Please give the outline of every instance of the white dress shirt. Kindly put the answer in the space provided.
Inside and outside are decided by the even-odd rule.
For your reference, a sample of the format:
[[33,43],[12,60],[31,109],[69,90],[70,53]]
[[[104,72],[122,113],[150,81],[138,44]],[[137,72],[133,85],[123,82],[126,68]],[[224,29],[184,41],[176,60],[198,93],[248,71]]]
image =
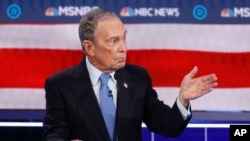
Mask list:
[[[88,57],[86,57],[86,63],[87,69],[89,73],[93,89],[98,102],[100,105],[100,98],[99,93],[100,83],[99,79],[102,73],[102,72],[95,67],[89,62]],[[117,105],[117,82],[114,77],[115,72],[110,72],[112,73],[109,73],[111,77],[112,78],[108,80],[108,86],[111,91],[113,99],[115,106]]]

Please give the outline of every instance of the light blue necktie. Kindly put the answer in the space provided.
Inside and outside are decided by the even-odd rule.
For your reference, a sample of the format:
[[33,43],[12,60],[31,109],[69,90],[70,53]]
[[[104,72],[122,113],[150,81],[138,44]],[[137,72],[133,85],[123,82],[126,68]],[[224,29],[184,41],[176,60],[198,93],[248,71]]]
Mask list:
[[99,92],[100,96],[100,105],[102,113],[106,126],[107,129],[111,140],[112,141],[113,139],[114,132],[115,120],[116,109],[113,101],[113,97],[111,91],[108,86],[107,83],[110,78],[110,75],[108,74],[102,74],[100,77],[100,82],[101,84]]

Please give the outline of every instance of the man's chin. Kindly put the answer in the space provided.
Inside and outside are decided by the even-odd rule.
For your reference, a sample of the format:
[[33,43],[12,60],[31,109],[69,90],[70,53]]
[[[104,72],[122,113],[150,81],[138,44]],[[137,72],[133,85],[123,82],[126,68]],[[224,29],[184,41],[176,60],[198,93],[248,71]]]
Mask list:
[[122,69],[124,66],[125,68],[126,62],[122,62],[120,63],[116,66],[116,70]]

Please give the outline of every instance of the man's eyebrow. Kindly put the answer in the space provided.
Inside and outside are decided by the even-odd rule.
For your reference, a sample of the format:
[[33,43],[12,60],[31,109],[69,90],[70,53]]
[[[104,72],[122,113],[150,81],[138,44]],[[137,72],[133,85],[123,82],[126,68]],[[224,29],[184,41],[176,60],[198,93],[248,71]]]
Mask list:
[[[107,41],[111,39],[118,38],[121,36],[119,35],[113,35],[115,36],[111,36],[107,38]],[[123,32],[122,36],[126,35],[127,31],[128,30],[124,30],[124,34]]]

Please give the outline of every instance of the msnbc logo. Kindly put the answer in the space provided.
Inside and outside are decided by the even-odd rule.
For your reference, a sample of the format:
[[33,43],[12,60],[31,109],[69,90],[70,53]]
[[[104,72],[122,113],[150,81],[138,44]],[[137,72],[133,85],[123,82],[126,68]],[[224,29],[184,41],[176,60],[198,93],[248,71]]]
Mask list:
[[226,8],[222,10],[220,16],[223,17],[234,17],[234,13],[231,9],[227,8]]
[[130,17],[135,16],[133,9],[129,7],[125,7],[121,10],[120,14],[121,16],[126,17]]
[[91,7],[89,6],[79,6],[81,7],[75,6],[60,6],[57,8],[51,7],[47,8],[45,12],[45,16],[71,16],[69,17],[78,16],[82,16],[84,15],[92,9],[99,8],[96,6]]
[[226,8],[221,11],[221,17],[231,17],[238,18],[236,17],[245,18],[250,18],[250,7],[235,7],[232,9]]
[[50,8],[47,8],[45,12],[45,16],[59,16],[58,11],[57,9],[53,7],[48,7]]

